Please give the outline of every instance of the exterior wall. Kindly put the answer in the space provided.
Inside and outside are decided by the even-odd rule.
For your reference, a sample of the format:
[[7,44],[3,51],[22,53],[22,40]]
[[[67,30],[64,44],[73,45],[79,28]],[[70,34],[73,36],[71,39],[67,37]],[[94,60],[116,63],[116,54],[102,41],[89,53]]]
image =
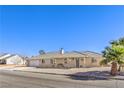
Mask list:
[[65,67],[64,64],[64,58],[56,58],[55,60],[54,58],[55,67]]
[[85,67],[85,62],[86,58],[84,57],[80,58],[79,59],[79,65],[80,63],[79,67]]
[[[27,65],[28,66],[38,67],[42,67],[44,68],[47,67],[45,68],[50,67],[54,67],[59,68],[60,65],[66,68],[75,67],[76,67],[76,60],[74,59],[72,60],[69,58],[68,57],[66,61],[65,58],[56,58],[54,59],[43,59],[44,61],[43,63],[41,58],[41,60],[35,60],[37,59],[31,60],[29,61]],[[53,60],[52,62],[50,61]]]
[[62,64],[65,68],[76,67],[76,60],[73,58],[64,58],[60,59],[55,59],[55,67],[59,67],[60,64]]
[[[40,68],[41,67],[54,67],[59,68],[61,66],[66,68],[75,67],[76,67],[75,58],[72,62],[72,60],[70,61],[68,57],[66,61],[65,58],[56,58],[54,59],[44,59],[45,62],[43,64],[41,60]],[[53,60],[53,62],[50,61]]]
[[103,59],[103,57],[97,57],[97,66],[100,66],[100,63]]
[[91,58],[87,57],[85,59],[85,67],[91,67],[92,65],[91,66],[92,61],[91,63]]
[[[79,59],[79,65],[80,69],[82,67],[93,67],[100,66],[99,63],[102,59],[102,57],[95,57],[93,58],[97,61],[93,62],[92,59],[92,57],[81,57],[77,58],[62,58],[48,59],[43,59],[44,61],[43,63],[41,58],[41,60],[33,59],[35,60],[30,60],[28,64],[28,66],[38,67],[49,68],[56,67],[54,68],[59,68],[63,67],[68,68],[76,68],[76,59]],[[53,60],[52,62],[50,61]]]
[[16,55],[16,56],[11,57],[7,59],[6,60],[6,64],[25,64],[23,59],[20,57]]
[[[54,65],[55,64],[51,63],[51,59],[44,59],[44,64],[41,59],[40,61],[40,67],[47,67],[45,68],[50,67],[54,67]],[[52,60],[53,60],[53,59],[52,58]]]
[[72,68],[70,67],[75,68],[76,66],[76,59],[74,58],[68,58],[67,61],[67,63],[64,63],[64,66],[68,68]]
[[[85,67],[96,67],[101,65],[99,64],[102,59],[102,57],[87,57],[85,63]],[[94,62],[93,60],[94,58]]]

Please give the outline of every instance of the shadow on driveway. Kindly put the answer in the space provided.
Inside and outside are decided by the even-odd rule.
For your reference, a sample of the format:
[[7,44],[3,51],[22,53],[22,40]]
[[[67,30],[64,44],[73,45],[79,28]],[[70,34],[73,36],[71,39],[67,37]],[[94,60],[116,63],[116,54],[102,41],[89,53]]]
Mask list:
[[80,72],[70,75],[70,78],[76,80],[109,80],[109,79],[111,76],[109,71],[90,71],[88,72]]

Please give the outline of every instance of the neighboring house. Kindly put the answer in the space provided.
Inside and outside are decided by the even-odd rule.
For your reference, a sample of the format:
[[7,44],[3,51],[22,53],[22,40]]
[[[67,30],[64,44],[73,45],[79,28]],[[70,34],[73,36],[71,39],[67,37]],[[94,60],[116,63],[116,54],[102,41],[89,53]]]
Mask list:
[[0,64],[19,64],[17,65],[21,64],[20,65],[26,64],[26,62],[25,58],[19,55],[15,54],[4,54],[0,55]]
[[100,66],[99,63],[102,59],[102,55],[97,53],[88,51],[80,52],[77,51],[65,52],[65,54],[63,49],[59,50],[61,51],[55,52],[48,52],[38,56],[31,57],[28,62],[27,66],[36,67],[51,67],[66,68],[74,68],[87,67],[91,67]]
[[11,54],[3,53],[4,54],[0,54],[0,59],[1,59],[11,56]]

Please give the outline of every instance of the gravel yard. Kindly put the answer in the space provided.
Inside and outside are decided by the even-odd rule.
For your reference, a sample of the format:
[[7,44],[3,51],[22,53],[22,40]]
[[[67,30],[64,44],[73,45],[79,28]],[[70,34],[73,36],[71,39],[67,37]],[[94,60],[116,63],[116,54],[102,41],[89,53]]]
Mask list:
[[99,67],[85,68],[77,68],[63,69],[49,68],[43,68],[29,67],[13,67],[7,68],[6,66],[5,70],[9,70],[22,71],[34,72],[39,73],[45,73],[58,74],[72,74],[82,72],[96,71],[110,71],[110,67]]

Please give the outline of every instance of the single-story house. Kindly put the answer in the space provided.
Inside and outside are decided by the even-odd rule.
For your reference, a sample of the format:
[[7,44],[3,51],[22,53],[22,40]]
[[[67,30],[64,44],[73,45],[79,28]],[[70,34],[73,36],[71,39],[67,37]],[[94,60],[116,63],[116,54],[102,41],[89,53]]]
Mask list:
[[19,55],[15,54],[10,54],[4,53],[6,54],[1,54],[0,57],[0,64],[17,64],[15,65],[19,64],[17,65],[22,65],[26,64],[26,62],[25,58]]
[[77,51],[65,52],[64,51],[62,48],[60,51],[54,52],[50,52],[44,53],[38,56],[34,56],[29,59],[27,63],[27,66],[36,67],[42,67],[46,68],[46,67],[50,68],[48,67],[64,68],[73,68],[88,67],[93,67],[100,66],[99,62],[103,59],[102,55],[101,54],[89,51],[80,51],[82,52]]

